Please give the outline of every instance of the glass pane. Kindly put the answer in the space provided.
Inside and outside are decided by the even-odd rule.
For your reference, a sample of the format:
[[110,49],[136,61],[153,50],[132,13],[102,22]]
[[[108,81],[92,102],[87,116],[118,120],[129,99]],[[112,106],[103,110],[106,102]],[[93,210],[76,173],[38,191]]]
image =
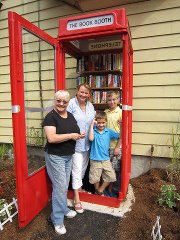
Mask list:
[[53,46],[40,39],[27,31],[23,28],[23,57],[24,79],[24,89],[25,107],[26,137],[27,152],[28,170],[28,174],[30,175],[45,165],[44,156],[44,150],[45,138],[42,126],[42,122],[45,116],[53,104],[53,101],[55,85],[54,78],[55,80],[54,67],[54,56],[55,54]]

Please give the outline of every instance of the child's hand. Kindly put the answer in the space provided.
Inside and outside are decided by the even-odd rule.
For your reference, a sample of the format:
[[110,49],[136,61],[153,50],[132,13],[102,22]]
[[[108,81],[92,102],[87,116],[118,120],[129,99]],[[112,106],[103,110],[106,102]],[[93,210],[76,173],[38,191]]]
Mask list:
[[94,118],[91,124],[92,127],[97,124],[97,122],[95,118]]
[[94,125],[97,125],[97,121],[98,120],[94,119]]
[[120,119],[116,121],[118,122],[117,123],[120,125],[122,122],[122,120]]
[[114,156],[115,156],[119,155],[120,149],[118,148],[120,147],[114,149]]
[[121,142],[120,146],[116,147],[114,150],[114,156],[116,156],[120,154],[122,148],[122,144]]

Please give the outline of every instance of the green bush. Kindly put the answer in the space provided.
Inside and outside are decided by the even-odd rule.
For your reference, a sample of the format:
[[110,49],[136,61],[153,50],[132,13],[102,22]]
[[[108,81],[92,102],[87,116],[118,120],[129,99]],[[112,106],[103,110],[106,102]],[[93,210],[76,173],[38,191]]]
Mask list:
[[161,192],[158,197],[158,200],[157,200],[160,206],[166,205],[171,208],[174,207],[176,207],[176,201],[179,201],[180,199],[180,194],[176,192],[176,188],[175,185],[169,184],[171,185],[162,185],[161,190]]

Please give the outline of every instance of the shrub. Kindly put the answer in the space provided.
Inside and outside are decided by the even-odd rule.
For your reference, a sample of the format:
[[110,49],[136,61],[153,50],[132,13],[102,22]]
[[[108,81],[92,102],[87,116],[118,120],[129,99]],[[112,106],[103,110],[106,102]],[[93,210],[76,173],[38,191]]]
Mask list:
[[166,205],[171,208],[174,207],[176,207],[176,201],[180,200],[180,194],[176,192],[176,188],[175,185],[169,184],[171,185],[162,185],[161,190],[161,192],[158,197],[158,200],[157,200],[160,206]]
[[180,178],[180,123],[177,124],[176,130],[172,129],[172,140],[171,138],[172,144],[172,153],[171,164],[167,166],[167,173],[169,180],[173,183],[177,181],[179,182]]
[[4,159],[9,156],[9,150],[11,153],[13,148],[12,144],[0,143],[0,158],[3,159]]

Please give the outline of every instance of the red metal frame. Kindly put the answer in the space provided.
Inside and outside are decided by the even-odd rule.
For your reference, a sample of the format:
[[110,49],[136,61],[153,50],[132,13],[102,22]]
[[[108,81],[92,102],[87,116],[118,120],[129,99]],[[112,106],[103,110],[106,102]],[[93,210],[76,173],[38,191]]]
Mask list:
[[[81,16],[69,17],[59,20],[59,31],[58,38],[63,46],[62,51],[66,50],[66,52],[74,57],[81,55],[81,52],[72,45],[69,41],[78,40],[83,40],[95,37],[99,37],[110,36],[119,34],[121,36],[123,43],[123,59],[122,90],[123,96],[122,103],[123,107],[122,120],[122,155],[121,190],[118,198],[112,198],[103,196],[99,196],[82,192],[80,194],[80,199],[83,201],[113,207],[118,207],[125,197],[127,192],[130,177],[131,161],[132,123],[132,85],[133,71],[132,67],[133,61],[132,55],[133,51],[131,43],[131,39],[129,27],[125,9],[119,9],[117,10],[112,10],[90,14],[82,15]],[[87,19],[92,17],[103,16],[108,14],[113,14],[115,20],[113,25],[106,26],[94,27],[90,28],[74,30],[67,30],[67,25],[69,21]],[[69,198],[73,198],[73,192],[69,190],[68,195]],[[61,65],[65,67],[65,59],[63,59],[64,63]]]
[[[122,182],[121,187],[121,191],[120,193],[123,199],[125,198],[128,186],[130,176],[129,175],[129,171],[128,171],[131,161],[130,156],[131,158],[131,154],[129,146],[130,142],[128,140],[130,139],[131,135],[129,125],[129,119],[128,121],[129,111],[127,110],[123,110],[122,119],[122,168],[122,179],[121,177]],[[122,106],[129,106],[129,86],[130,88],[129,81],[130,81],[129,74],[129,46],[128,35],[126,34],[127,35],[123,35],[123,43],[124,41],[123,48],[123,66],[122,85],[122,89],[123,93],[122,100]]]
[[18,205],[18,216],[19,226],[23,227],[29,223],[39,212],[39,211],[45,207],[48,202],[51,191],[45,168],[42,168],[34,174],[30,176],[28,176],[27,158],[26,141],[25,110],[24,103],[24,87],[23,64],[22,36],[22,30],[23,28],[33,34],[55,47],[56,55],[56,66],[55,64],[56,72],[56,82],[58,82],[55,87],[56,88],[64,87],[64,80],[61,84],[60,77],[60,65],[59,48],[58,41],[50,36],[46,33],[17,14],[13,12],[9,12],[8,18],[9,26],[9,35],[10,57],[10,66],[11,88],[12,108],[16,107],[16,112],[12,113],[13,127],[14,152],[15,154],[16,178],[16,182]]

